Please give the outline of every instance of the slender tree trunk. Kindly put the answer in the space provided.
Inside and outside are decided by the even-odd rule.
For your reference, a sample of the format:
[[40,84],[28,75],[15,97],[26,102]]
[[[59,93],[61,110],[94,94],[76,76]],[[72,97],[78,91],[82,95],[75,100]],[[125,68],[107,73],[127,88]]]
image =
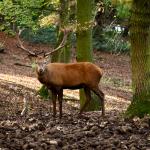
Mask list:
[[[58,29],[58,40],[57,45],[59,45],[62,40],[63,36],[63,34],[61,30],[62,29],[66,28],[68,24],[69,16],[69,0],[60,0],[60,14],[59,12],[60,23]],[[71,50],[70,34],[71,34],[70,32],[67,39],[67,43],[66,46],[59,51],[55,52],[52,58],[52,62],[69,62],[70,60],[71,52],[70,48]]]
[[133,0],[132,9],[132,11],[130,23],[130,28],[131,48],[131,58],[132,72],[133,92],[133,99],[130,106],[128,107],[127,111],[127,115],[131,117],[135,116],[139,116],[141,117],[145,115],[143,114],[150,114],[150,1],[148,0]]
[[[66,26],[68,25],[69,14],[68,11],[69,4],[68,6],[69,1],[67,0],[60,0],[60,14],[59,14],[60,23],[57,27],[57,43],[56,47],[60,44],[63,38],[63,32],[60,30],[67,27]],[[62,49],[53,53],[51,60],[53,62],[69,62],[71,57],[69,56],[71,56],[71,52],[70,47],[71,49],[71,44],[70,40],[71,32],[68,36],[67,41],[67,46],[66,46]],[[50,98],[51,96],[52,95],[48,93],[48,89],[43,85],[40,89],[39,92],[41,96],[47,98],[49,94]]]
[[[77,61],[81,62],[83,61],[87,61],[91,62],[92,60],[93,55],[92,48],[92,26],[93,18],[92,13],[93,5],[94,1],[92,0],[77,0]],[[85,100],[85,95],[83,90],[80,90],[80,107],[81,109],[84,104],[86,99]],[[93,99],[90,104],[88,106],[86,110],[95,110],[95,104]]]

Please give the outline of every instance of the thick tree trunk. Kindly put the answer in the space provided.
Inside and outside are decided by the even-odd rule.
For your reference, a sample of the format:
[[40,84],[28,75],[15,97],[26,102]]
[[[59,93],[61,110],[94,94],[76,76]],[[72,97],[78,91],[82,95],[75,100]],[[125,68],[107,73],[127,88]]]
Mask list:
[[[87,61],[91,62],[92,60],[93,55],[92,48],[92,24],[93,20],[92,13],[93,5],[94,1],[92,0],[77,0],[77,61],[81,62],[82,61]],[[81,109],[84,104],[86,99],[85,100],[85,95],[83,90],[80,90],[80,107]],[[91,103],[88,105],[86,110],[94,110],[96,109],[98,104],[92,99]]]
[[131,48],[131,58],[132,72],[133,92],[133,99],[130,106],[128,107],[127,111],[127,115],[131,117],[135,116],[139,116],[141,117],[145,115],[143,114],[150,114],[150,1],[148,0],[133,0],[132,11],[132,13],[130,23],[130,28]]
[[92,24],[91,24],[93,20],[92,16],[93,0],[77,0],[77,61],[92,61]]

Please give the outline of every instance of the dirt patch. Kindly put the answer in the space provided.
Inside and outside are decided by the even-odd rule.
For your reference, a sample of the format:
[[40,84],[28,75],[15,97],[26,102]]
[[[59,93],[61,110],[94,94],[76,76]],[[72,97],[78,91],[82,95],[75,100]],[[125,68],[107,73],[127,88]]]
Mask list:
[[[51,108],[51,102],[45,101],[38,96],[37,91],[41,86],[31,68],[15,66],[14,62],[30,63],[29,59],[26,56],[26,54],[16,47],[16,39],[13,37],[7,37],[2,33],[0,33],[0,41],[5,41],[6,48],[5,53],[0,53],[0,149],[38,149],[64,149],[68,150],[75,149],[100,149],[104,150],[117,149],[140,149],[145,150],[150,147],[150,133],[149,129],[150,125],[150,118],[146,117],[143,119],[135,118],[132,120],[125,120],[122,116],[122,112],[124,112],[130,103],[131,95],[132,97],[131,88],[131,74],[129,65],[130,61],[129,57],[124,55],[115,55],[99,52],[94,52],[94,59],[95,63],[104,69],[104,75],[101,82],[101,87],[105,94],[106,100],[106,114],[105,118],[101,118],[101,112],[87,112],[82,115],[84,116],[78,116],[79,108],[79,101],[72,100],[68,99],[63,101],[63,116],[60,121],[58,116],[53,120]],[[21,117],[20,113],[21,113],[23,106],[23,98],[27,99],[29,104],[29,108],[27,116]],[[36,50],[38,48],[46,50],[49,49],[49,46],[41,45],[36,45],[25,43],[25,45]],[[65,90],[65,95],[78,99],[78,91]]]

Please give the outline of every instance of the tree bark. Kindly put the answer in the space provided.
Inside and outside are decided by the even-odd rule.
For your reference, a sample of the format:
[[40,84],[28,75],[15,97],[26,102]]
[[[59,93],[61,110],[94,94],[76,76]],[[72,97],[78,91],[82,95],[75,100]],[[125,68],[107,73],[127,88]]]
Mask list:
[[142,117],[146,114],[150,114],[150,8],[150,1],[148,0],[133,0],[132,8],[132,12],[130,22],[130,29],[131,49],[131,55],[132,75],[133,94],[133,98],[131,104],[128,108],[126,114],[127,112],[127,116],[131,117],[136,116]]
[[[92,48],[92,27],[93,19],[92,12],[94,1],[92,0],[77,0],[77,60],[78,62],[87,61],[91,62],[92,60],[93,55]],[[84,91],[82,90],[80,90],[80,108],[82,108],[86,100],[85,97]],[[97,109],[97,105],[93,99],[92,99],[91,103],[87,106],[86,110],[95,110],[96,107]]]
[[[61,30],[62,29],[66,28],[68,24],[69,16],[69,0],[60,0],[60,10],[59,14],[60,22],[58,29],[58,36],[57,45],[59,45],[62,40],[63,36],[63,34]],[[71,33],[68,34],[67,42],[66,46],[59,51],[55,52],[52,58],[52,62],[69,62],[70,60],[71,52],[70,48],[71,50],[71,46],[70,37]]]

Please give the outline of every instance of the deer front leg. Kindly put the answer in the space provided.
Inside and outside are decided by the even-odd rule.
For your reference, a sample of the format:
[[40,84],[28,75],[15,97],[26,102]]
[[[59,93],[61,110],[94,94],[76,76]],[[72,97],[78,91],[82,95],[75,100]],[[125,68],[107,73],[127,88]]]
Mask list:
[[53,109],[53,116],[55,119],[56,115],[56,103],[57,95],[56,91],[52,90],[52,97]]
[[63,89],[59,90],[58,94],[59,108],[59,118],[63,117],[62,116],[62,105],[63,93]]

